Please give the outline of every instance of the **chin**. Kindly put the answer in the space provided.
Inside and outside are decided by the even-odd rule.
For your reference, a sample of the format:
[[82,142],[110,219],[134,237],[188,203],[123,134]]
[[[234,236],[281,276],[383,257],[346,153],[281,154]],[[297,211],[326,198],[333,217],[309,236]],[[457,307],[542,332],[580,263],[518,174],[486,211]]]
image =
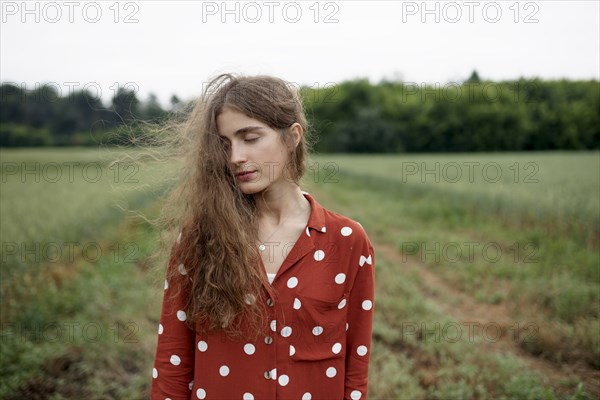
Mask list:
[[240,189],[244,194],[249,195],[254,195],[262,192],[266,190],[266,188],[259,186],[250,184],[240,185]]

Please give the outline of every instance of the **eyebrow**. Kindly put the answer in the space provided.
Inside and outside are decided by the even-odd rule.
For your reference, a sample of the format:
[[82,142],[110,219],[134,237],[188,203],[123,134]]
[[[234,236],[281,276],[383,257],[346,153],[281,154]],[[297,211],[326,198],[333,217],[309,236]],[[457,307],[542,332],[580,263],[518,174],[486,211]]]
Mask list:
[[[239,129],[234,132],[234,136],[235,136],[256,131],[261,130],[264,128],[260,126],[248,126]],[[222,137],[227,137],[224,135],[219,135]]]

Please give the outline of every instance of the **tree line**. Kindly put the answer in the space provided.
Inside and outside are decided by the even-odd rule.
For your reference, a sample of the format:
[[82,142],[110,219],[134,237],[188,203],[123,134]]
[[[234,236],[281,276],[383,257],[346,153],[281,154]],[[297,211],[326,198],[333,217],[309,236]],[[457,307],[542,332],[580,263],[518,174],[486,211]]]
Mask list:
[[138,121],[148,121],[157,122],[169,116],[171,112],[184,104],[175,94],[170,99],[171,109],[167,110],[163,109],[155,95],[151,93],[146,101],[140,101],[134,90],[123,87],[119,88],[107,107],[97,96],[86,90],[75,91],[65,96],[60,96],[56,87],[48,84],[42,85],[34,90],[27,90],[10,83],[5,83],[0,86],[0,146],[5,147],[28,146],[68,146],[129,145],[132,129],[137,135],[144,134]]
[[[375,84],[366,79],[357,79],[336,84],[326,84],[321,87],[300,86],[311,128],[317,137],[313,148],[320,152],[374,153],[484,151],[561,150],[600,149],[600,82],[595,80],[586,81],[526,79],[498,82],[481,80],[475,70],[468,79],[459,83],[431,84],[385,80]],[[142,103],[133,91],[121,87],[108,107],[85,91],[75,92],[67,97],[59,97],[53,87],[43,86],[35,91],[27,91],[10,84],[2,84],[1,89],[0,126],[0,146],[56,146],[114,144],[127,145],[129,140],[124,127],[140,126],[139,121],[160,121],[186,105],[174,95],[171,99],[171,109],[163,109],[153,94]]]

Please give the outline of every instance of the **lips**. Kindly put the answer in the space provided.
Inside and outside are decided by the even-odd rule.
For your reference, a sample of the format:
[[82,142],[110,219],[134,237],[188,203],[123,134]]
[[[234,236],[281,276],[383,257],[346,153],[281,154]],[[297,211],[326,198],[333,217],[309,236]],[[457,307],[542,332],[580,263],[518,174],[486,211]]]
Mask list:
[[243,171],[238,173],[235,175],[239,177],[242,176],[248,175],[255,172],[257,171]]
[[238,173],[234,175],[241,181],[249,181],[253,179],[256,175],[256,171],[243,171]]

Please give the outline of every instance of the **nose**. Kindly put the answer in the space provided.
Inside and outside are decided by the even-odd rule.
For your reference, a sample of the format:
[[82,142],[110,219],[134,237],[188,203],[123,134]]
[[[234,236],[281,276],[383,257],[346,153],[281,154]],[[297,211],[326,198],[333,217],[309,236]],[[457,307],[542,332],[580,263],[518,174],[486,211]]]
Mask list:
[[243,146],[235,142],[233,142],[230,147],[230,161],[233,165],[237,165],[243,163],[247,161],[247,156]]

